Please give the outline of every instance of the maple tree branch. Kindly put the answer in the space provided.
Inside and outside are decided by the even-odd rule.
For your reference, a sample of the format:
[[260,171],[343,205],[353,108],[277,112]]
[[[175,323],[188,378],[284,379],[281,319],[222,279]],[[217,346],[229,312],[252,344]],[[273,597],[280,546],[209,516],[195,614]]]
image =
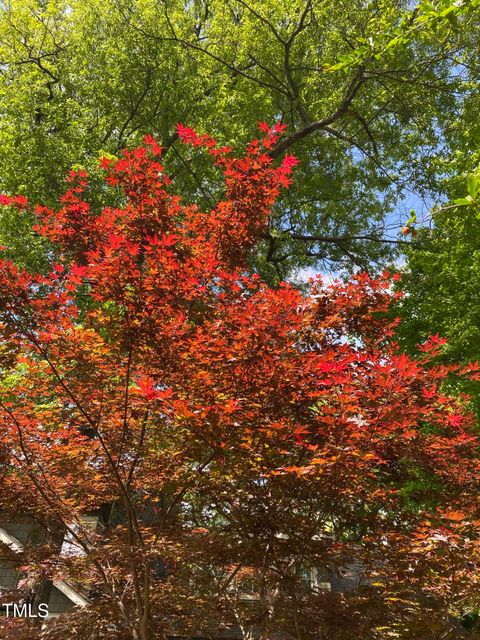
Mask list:
[[[62,513],[54,505],[44,488],[46,487],[63,508],[65,502],[60,495],[53,489],[44,470],[38,462],[33,460],[27,449],[21,424],[13,412],[0,400],[0,406],[3,410],[10,418],[14,424],[18,435],[20,449],[26,461],[27,473],[35,487],[36,487],[42,497],[46,500],[48,505],[52,508],[52,512],[58,516],[64,526],[71,532],[70,524],[66,522]],[[43,484],[40,484],[34,473],[29,469],[33,469],[35,463],[43,479]],[[23,466],[22,461],[11,449],[9,453],[14,456],[18,463]],[[73,517],[81,527],[81,523],[74,513]]]
[[135,470],[141,455],[141,450],[143,446],[146,432],[146,427],[149,415],[149,409],[147,408],[145,412],[144,417],[141,424],[141,428],[138,442],[136,448],[134,459],[129,470],[126,482],[126,486],[129,487],[132,481]]
[[[162,521],[162,525],[165,524],[169,516],[173,510],[178,504],[182,499],[190,488],[195,484],[196,478],[194,477],[179,491],[170,504],[163,517]],[[197,474],[201,474],[206,467],[214,460],[217,454],[215,449],[210,456],[199,467],[196,471]]]
[[131,341],[129,345],[127,363],[127,367],[125,384],[123,412],[122,431],[119,451],[117,461],[117,468],[119,468],[125,440],[127,431],[128,421],[129,393],[129,389],[131,372],[131,368],[133,352],[133,345]]
[[[15,424],[18,434],[20,447],[27,464],[26,472],[32,483],[47,504],[51,513],[54,513],[59,519],[64,529],[70,536],[83,550],[87,557],[91,558],[95,567],[99,573],[107,589],[116,601],[115,591],[108,578],[100,562],[91,553],[90,540],[84,541],[80,534],[83,525],[74,512],[73,514],[70,509],[66,509],[69,515],[67,519],[58,509],[56,504],[64,505],[64,502],[60,495],[51,487],[51,484],[40,465],[36,461],[36,465],[42,475],[43,483],[39,482],[32,468],[33,462],[28,453],[26,447],[21,426],[13,412],[0,400],[0,406]],[[23,467],[21,459],[9,448],[9,454],[14,456],[18,463]],[[57,502],[52,501],[45,488],[49,490]],[[75,520],[79,528],[72,527],[72,519]]]
[[143,614],[141,622],[141,635],[143,640],[148,640],[149,634],[150,610],[150,563],[148,559],[143,561],[143,577],[144,575],[143,584],[143,599],[142,603],[143,609]]
[[76,395],[65,382],[45,350],[39,343],[34,334],[29,330],[19,325],[15,319],[14,314],[11,314],[14,324],[20,327],[20,330],[33,345],[49,366],[53,374],[72,401],[94,431],[104,452],[120,491],[123,496],[131,524],[139,542],[143,546],[143,538],[139,526],[136,512],[127,488],[123,482],[118,469],[113,459],[110,451],[100,431],[97,423],[85,409]]

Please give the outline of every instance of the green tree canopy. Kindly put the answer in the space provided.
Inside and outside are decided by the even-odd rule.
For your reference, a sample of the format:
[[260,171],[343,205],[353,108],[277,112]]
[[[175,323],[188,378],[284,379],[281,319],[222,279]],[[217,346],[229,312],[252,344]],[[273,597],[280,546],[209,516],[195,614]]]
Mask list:
[[[406,292],[399,305],[398,309],[403,317],[399,329],[399,336],[405,348],[411,353],[415,352],[418,344],[427,337],[435,332],[446,338],[447,342],[442,351],[442,357],[447,362],[464,362],[480,360],[480,237],[480,209],[470,194],[457,200],[460,204],[449,204],[432,212],[432,226],[420,229],[409,251],[400,286]],[[479,382],[462,382],[459,388],[470,393],[480,415]],[[469,186],[474,193],[474,183],[480,185],[472,175]]]
[[480,244],[478,232],[480,228],[479,208],[480,131],[478,123],[478,107],[480,74],[478,34],[476,28],[462,30],[463,48],[452,57],[453,72],[457,74],[461,97],[444,130],[446,147],[444,152],[437,155],[436,162],[440,178],[437,201],[409,247],[401,287],[408,292],[401,303],[401,311],[404,318],[401,328],[401,337],[407,349],[414,352],[417,343],[432,332],[438,332],[449,339],[444,351],[444,359],[465,361],[480,359],[480,311],[479,298]]
[[[155,133],[167,149],[167,164],[187,196],[213,201],[219,183],[206,166],[193,169],[188,155],[176,144],[175,126],[180,120],[199,130],[213,131],[222,142],[242,144],[251,137],[257,120],[282,121],[289,126],[286,138],[276,154],[289,147],[301,160],[294,189],[279,202],[256,260],[259,268],[274,277],[285,275],[292,267],[322,262],[335,268],[384,264],[398,245],[394,209],[411,190],[425,196],[442,188],[443,166],[438,157],[439,145],[454,149],[456,138],[447,135],[460,102],[476,91],[467,82],[475,42],[471,33],[478,16],[478,2],[421,2],[416,8],[401,0],[317,2],[313,0],[71,0],[12,0],[2,3],[0,15],[0,190],[54,201],[64,186],[59,177],[76,161],[95,172],[95,159],[100,151],[114,154],[122,147],[135,144],[144,133]],[[1,221],[4,241],[21,261],[30,263],[39,252],[25,249],[28,222],[6,217]]]

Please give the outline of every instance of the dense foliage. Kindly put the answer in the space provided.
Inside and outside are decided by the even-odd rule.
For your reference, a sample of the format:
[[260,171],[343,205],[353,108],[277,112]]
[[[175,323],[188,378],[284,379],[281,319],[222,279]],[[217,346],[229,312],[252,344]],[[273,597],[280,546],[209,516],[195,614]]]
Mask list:
[[[17,558],[29,586],[46,578],[65,579],[93,597],[89,606],[42,632],[56,638],[160,638],[236,626],[247,640],[255,634],[264,640],[284,635],[299,640],[461,638],[478,632],[478,418],[480,361],[479,244],[480,191],[478,105],[480,81],[479,0],[372,0],[7,0],[0,4],[0,192],[20,195],[0,197],[0,508],[3,516],[28,515],[48,534],[49,544],[27,548]],[[356,276],[329,286],[318,279],[300,291],[282,281],[306,267]],[[330,592],[304,578],[351,575],[351,592]],[[17,620],[3,620],[1,637],[30,640],[39,630]],[[82,518],[101,513],[105,529],[94,534]],[[58,557],[64,532],[80,552]],[[381,270],[395,261],[402,276],[395,285]],[[255,121],[281,122],[261,125],[263,139],[249,143]],[[299,158],[294,184],[287,190],[295,158]]]
[[[403,206],[392,214],[396,203],[445,191],[442,180],[452,173],[452,159],[474,127],[475,97],[478,91],[477,0],[409,3],[401,0],[319,2],[315,0],[80,0],[9,0],[0,7],[0,189],[53,203],[63,191],[63,175],[76,162],[94,172],[95,161],[101,151],[115,154],[153,131],[166,149],[166,160],[185,197],[211,207],[221,185],[205,164],[197,161],[178,143],[175,127],[180,120],[201,131],[214,131],[223,143],[242,146],[248,141],[255,121],[281,119],[288,127],[288,135],[274,155],[291,145],[301,161],[296,187],[279,199],[257,250],[256,265],[266,275],[277,279],[296,266],[319,263],[336,268],[372,267],[387,262],[400,241],[396,232],[404,217]],[[17,261],[37,267],[46,250],[31,239],[28,220],[11,215],[1,218],[1,234]],[[90,189],[101,201],[101,181],[92,179]]]
[[[240,159],[209,137],[179,126],[179,138],[201,156],[204,146],[224,180],[225,194],[210,210],[185,202],[174,192],[159,158],[161,150],[152,136],[135,149],[101,161],[109,188],[117,191],[122,206],[97,208],[88,203],[88,176],[83,170],[69,174],[69,189],[57,207],[35,206],[36,232],[53,244],[49,273],[28,273],[7,259],[0,262],[1,392],[0,451],[4,459],[0,503],[5,513],[26,513],[49,532],[67,531],[78,552],[60,554],[54,543],[26,548],[19,561],[29,577],[65,579],[90,593],[91,604],[39,632],[47,637],[160,639],[175,634],[189,636],[236,625],[245,637],[313,639],[462,638],[459,617],[477,607],[479,496],[478,440],[462,398],[447,397],[441,382],[454,373],[478,378],[479,367],[437,367],[434,362],[442,341],[434,336],[423,345],[421,358],[413,359],[399,353],[386,315],[392,295],[390,279],[358,275],[347,283],[325,286],[317,279],[305,295],[287,283],[273,289],[248,269],[248,252],[264,231],[269,215],[296,162],[290,155],[275,164],[268,152],[278,144],[282,127],[261,126],[264,138],[251,142]],[[331,592],[304,579],[313,568],[333,576],[350,571],[354,577],[350,592]],[[82,523],[82,516],[109,507],[104,530],[95,532]],[[30,208],[24,197],[1,196],[3,206],[24,211]],[[20,639],[22,631],[11,619],[4,621],[4,633]]]
[[[403,348],[411,353],[415,352],[419,343],[435,330],[448,339],[441,352],[444,362],[464,362],[480,360],[480,313],[479,300],[480,246],[478,237],[479,221],[479,204],[480,182],[474,172],[464,181],[459,181],[453,194],[457,196],[447,204],[432,211],[432,224],[415,232],[415,242],[407,253],[407,262],[403,270],[402,279],[399,286],[409,293],[402,299],[396,311],[405,318],[398,332]],[[471,394],[476,413],[480,412],[480,387],[477,382],[456,381],[454,386]]]

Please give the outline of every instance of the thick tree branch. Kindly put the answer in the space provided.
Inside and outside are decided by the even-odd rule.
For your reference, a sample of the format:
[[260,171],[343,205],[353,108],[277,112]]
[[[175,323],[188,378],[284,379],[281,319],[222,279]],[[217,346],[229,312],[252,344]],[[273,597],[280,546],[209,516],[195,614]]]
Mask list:
[[316,131],[324,129],[329,125],[333,123],[346,113],[358,92],[366,80],[363,71],[363,67],[360,67],[350,82],[338,107],[331,115],[319,120],[314,121],[282,140],[271,150],[270,155],[274,158],[279,156],[293,145]]

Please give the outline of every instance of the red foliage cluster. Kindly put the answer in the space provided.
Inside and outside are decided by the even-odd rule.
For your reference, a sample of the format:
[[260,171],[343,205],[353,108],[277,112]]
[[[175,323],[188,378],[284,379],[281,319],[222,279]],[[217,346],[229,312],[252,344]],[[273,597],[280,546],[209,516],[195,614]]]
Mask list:
[[[267,635],[302,626],[302,638],[317,638],[331,627],[331,604],[348,614],[344,638],[356,627],[370,638],[385,638],[383,629],[401,627],[402,637],[415,637],[412,624],[427,626],[439,601],[448,621],[474,580],[479,481],[478,440],[463,399],[447,395],[444,384],[454,373],[478,376],[478,367],[435,366],[433,359],[442,345],[437,336],[424,345],[422,358],[414,359],[398,352],[386,314],[392,295],[388,275],[373,279],[364,274],[326,288],[318,278],[306,296],[287,282],[273,289],[247,270],[248,253],[265,231],[268,216],[281,188],[288,185],[295,160],[288,156],[276,167],[268,154],[283,129],[261,125],[265,138],[251,142],[240,159],[208,137],[179,126],[181,141],[206,149],[225,176],[225,196],[209,212],[181,202],[159,160],[161,148],[152,137],[117,160],[103,159],[107,184],[119,191],[122,204],[96,212],[83,198],[89,176],[73,171],[59,209],[36,206],[37,231],[52,242],[56,256],[48,275],[22,273],[10,261],[0,261],[1,442],[9,471],[2,479],[3,508],[20,509],[42,523],[54,517],[68,531],[87,512],[112,503],[121,505],[126,529],[117,528],[109,545],[75,527],[84,556],[62,568],[78,581],[93,584],[123,620],[126,632],[137,638],[164,637],[174,627],[197,629],[210,622],[231,623],[251,614],[220,585],[247,566],[264,587],[257,604],[265,610],[256,621]],[[361,566],[365,579],[350,600],[305,593],[299,588],[301,568],[306,562],[338,573],[351,563]],[[169,579],[155,580],[151,564],[158,555],[173,566]],[[2,196],[1,204],[27,207],[26,201]],[[155,518],[142,520],[147,501]],[[217,568],[200,574],[198,566]],[[52,571],[51,554],[43,560]],[[473,562],[467,576],[466,558]]]

